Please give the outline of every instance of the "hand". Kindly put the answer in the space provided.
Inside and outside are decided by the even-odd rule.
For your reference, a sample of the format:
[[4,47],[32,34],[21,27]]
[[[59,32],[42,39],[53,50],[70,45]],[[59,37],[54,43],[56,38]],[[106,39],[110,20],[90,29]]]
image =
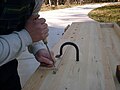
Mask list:
[[52,59],[51,58],[47,50],[45,49],[41,49],[35,54],[35,59],[36,57],[37,61],[41,63],[41,65],[43,65],[47,67],[52,67],[54,63],[52,60],[54,60],[55,60],[54,55],[54,54],[51,50],[51,53]]
[[40,16],[38,15],[34,15],[36,16],[31,16],[26,23],[25,28],[27,30],[31,37],[33,41],[34,42],[35,42],[45,39],[48,35],[48,26],[45,22],[47,21],[43,18],[39,18],[41,19],[37,18]]

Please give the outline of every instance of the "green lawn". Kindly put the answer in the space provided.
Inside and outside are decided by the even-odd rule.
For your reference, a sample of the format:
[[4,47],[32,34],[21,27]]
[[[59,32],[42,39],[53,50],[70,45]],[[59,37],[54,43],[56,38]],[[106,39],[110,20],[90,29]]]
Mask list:
[[102,22],[116,22],[119,26],[120,24],[120,4],[111,4],[113,5],[108,5],[98,8],[95,9],[91,11],[88,15],[89,17],[97,21]]

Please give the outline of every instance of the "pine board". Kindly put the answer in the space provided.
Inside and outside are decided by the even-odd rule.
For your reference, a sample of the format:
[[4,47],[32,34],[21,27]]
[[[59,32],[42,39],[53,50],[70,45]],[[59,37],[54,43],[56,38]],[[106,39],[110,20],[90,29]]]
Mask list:
[[80,53],[79,54],[80,57],[78,62],[76,62],[75,51],[74,47],[72,46],[65,46],[63,52],[64,52],[61,58],[57,59],[56,60],[56,66],[59,65],[58,70],[54,75],[52,69],[42,69],[40,66],[27,82],[23,88],[22,90],[118,90],[120,89],[117,80],[115,80],[115,68],[117,64],[120,64],[120,54],[119,56],[120,50],[119,48],[120,44],[120,38],[118,34],[119,30],[119,27],[115,24],[101,24],[97,22],[75,22],[71,24],[71,26],[66,31],[63,36],[58,43],[54,46],[52,50],[54,51],[55,55],[59,54],[59,50],[61,45],[65,42],[70,41],[76,43],[76,44],[79,48]]

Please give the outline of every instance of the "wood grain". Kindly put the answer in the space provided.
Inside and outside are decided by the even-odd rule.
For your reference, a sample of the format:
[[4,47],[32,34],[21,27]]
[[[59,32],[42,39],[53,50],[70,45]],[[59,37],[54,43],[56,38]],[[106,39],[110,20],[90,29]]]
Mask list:
[[117,82],[117,81],[114,74],[115,72],[115,68],[117,64],[120,64],[120,47],[119,49],[120,43],[120,37],[116,33],[119,28],[120,27],[110,24],[106,28],[104,24],[103,28],[100,23],[96,22],[75,22],[71,24],[71,26],[66,31],[63,36],[58,43],[54,46],[52,50],[54,51],[55,55],[59,54],[59,50],[61,45],[65,42],[70,41],[75,43],[79,48],[80,54],[79,52],[80,59],[79,57],[79,62],[76,61],[75,48],[72,46],[65,46],[64,50],[63,51],[63,55],[58,59],[56,59],[56,66],[60,65],[56,74],[53,74],[53,70],[51,69],[42,69],[40,66],[27,82],[23,88],[22,90],[120,90],[119,86],[120,86]]

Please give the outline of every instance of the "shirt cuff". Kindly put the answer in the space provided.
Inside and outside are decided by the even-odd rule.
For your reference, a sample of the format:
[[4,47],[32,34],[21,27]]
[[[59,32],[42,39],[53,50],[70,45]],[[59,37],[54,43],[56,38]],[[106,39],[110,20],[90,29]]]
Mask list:
[[43,42],[41,41],[37,42],[35,42],[28,47],[29,52],[34,54],[34,55],[39,51],[37,50],[44,49],[45,49],[45,46]]

